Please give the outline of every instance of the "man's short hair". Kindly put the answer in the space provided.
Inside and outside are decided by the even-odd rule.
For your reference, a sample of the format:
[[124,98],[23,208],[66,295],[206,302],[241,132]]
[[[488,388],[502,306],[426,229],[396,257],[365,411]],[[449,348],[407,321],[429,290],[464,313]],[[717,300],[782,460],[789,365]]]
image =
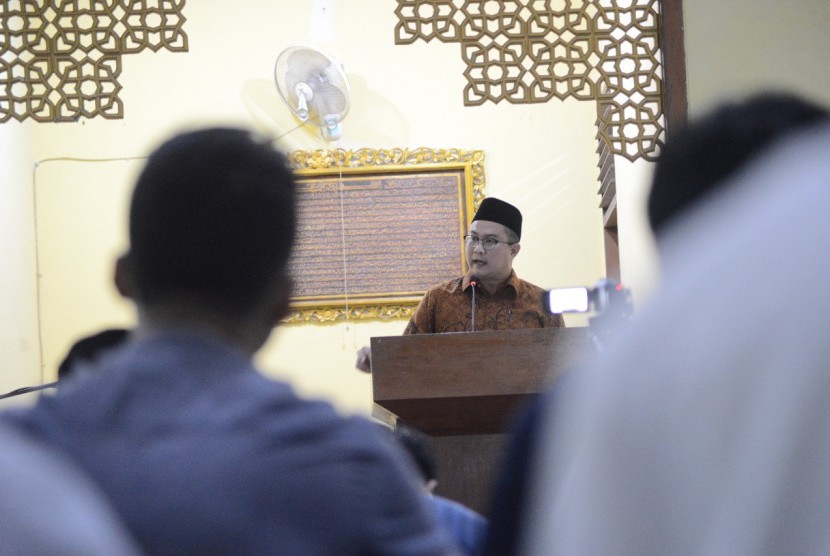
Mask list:
[[507,240],[510,243],[519,243],[520,239],[519,235],[508,227],[504,225],[504,228]]
[[147,304],[181,299],[209,304],[230,314],[242,315],[254,308],[277,278],[285,273],[296,231],[296,201],[293,176],[285,158],[267,141],[243,129],[213,128],[183,133],[170,139],[153,152],[138,179],[133,193],[129,217],[130,263],[136,301]]
[[662,149],[655,168],[648,203],[648,218],[653,232],[659,236],[665,226],[679,214],[718,188],[720,184],[734,175],[756,156],[787,135],[828,119],[828,109],[791,94],[773,92],[759,94],[738,102],[726,103],[671,135]]
[[74,373],[77,366],[83,363],[90,363],[102,356],[102,354],[125,343],[129,335],[129,330],[118,328],[104,330],[82,338],[75,342],[59,365],[58,370],[58,380],[64,380]]
[[391,432],[394,437],[404,449],[407,454],[411,457],[424,483],[437,480],[437,466],[434,455],[426,435],[418,430],[405,425],[399,422]]

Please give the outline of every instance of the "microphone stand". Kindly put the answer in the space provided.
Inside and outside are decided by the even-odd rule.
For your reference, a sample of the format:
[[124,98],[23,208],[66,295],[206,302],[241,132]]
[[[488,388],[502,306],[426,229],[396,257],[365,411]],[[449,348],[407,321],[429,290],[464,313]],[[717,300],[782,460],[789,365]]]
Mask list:
[[471,310],[472,310],[471,317],[471,332],[475,332],[475,321],[476,299],[476,294],[477,278],[473,277],[470,281],[472,295]]

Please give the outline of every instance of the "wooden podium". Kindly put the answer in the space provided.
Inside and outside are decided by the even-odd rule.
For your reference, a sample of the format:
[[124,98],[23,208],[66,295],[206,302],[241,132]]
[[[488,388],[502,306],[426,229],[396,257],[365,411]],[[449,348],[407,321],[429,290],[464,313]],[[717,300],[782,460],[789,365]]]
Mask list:
[[517,411],[534,397],[547,389],[551,382],[589,348],[588,327],[579,327],[382,337],[371,338],[374,403],[385,413],[428,434],[433,444],[438,468],[438,493],[468,505],[483,514],[487,513],[492,482],[500,461],[508,430]]

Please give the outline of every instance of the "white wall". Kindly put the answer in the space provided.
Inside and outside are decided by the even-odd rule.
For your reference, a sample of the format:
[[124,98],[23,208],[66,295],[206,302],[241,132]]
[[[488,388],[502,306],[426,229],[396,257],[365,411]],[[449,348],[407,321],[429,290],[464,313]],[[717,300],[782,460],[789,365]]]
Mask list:
[[646,303],[659,286],[659,270],[656,246],[647,220],[646,205],[654,163],[641,160],[632,162],[617,156],[615,160],[617,181],[618,225],[620,252],[620,266],[621,282],[631,290],[635,310]]

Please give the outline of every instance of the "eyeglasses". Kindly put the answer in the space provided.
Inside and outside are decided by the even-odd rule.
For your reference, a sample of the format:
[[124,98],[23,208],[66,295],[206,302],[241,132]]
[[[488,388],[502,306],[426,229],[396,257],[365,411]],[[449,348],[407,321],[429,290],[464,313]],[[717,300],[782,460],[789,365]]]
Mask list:
[[489,251],[501,243],[514,246],[515,242],[501,241],[491,237],[482,238],[472,235],[466,235],[464,238],[467,245],[474,247],[480,244],[485,251]]

